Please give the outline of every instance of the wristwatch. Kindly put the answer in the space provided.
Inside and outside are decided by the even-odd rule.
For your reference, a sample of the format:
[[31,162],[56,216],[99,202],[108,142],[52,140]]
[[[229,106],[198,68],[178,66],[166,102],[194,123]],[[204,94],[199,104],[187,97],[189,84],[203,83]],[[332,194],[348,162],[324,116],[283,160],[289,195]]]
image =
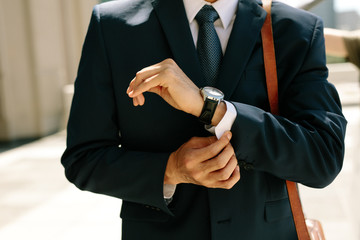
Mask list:
[[218,105],[224,98],[224,93],[219,90],[213,87],[204,87],[200,89],[200,92],[204,100],[204,103],[199,119],[203,124],[210,125],[216,109]]

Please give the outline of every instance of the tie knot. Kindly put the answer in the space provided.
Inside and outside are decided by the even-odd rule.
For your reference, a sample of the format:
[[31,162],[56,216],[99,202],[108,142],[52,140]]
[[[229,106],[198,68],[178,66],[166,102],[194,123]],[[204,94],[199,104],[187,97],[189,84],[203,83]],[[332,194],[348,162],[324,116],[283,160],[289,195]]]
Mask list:
[[195,18],[198,22],[199,26],[200,25],[206,22],[210,22],[212,23],[216,21],[219,17],[219,16],[215,9],[210,5],[204,5],[204,6],[197,14]]

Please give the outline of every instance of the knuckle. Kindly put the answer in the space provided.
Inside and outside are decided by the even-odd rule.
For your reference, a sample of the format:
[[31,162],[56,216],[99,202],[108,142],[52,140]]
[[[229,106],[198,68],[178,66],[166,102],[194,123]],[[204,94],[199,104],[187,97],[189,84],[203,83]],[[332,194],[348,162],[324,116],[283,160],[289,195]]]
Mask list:
[[233,156],[235,155],[232,155],[229,161],[230,161],[230,162],[234,169],[236,168],[234,167],[236,167],[238,163],[237,164],[237,159]]
[[184,165],[186,169],[193,169],[195,164],[196,164],[195,157],[194,158],[194,153],[192,151],[188,151],[188,152],[185,157],[183,161]]
[[186,157],[189,162],[193,162],[194,160],[195,158],[196,160],[196,155],[194,151],[188,150],[187,155],[187,157]]
[[167,75],[172,75],[173,73],[173,71],[171,67],[169,66],[171,65],[168,65],[163,69],[162,74]]
[[213,148],[210,148],[208,151],[211,156],[214,157],[218,155],[218,153],[217,149]]
[[216,166],[218,169],[222,169],[225,168],[228,162],[225,158],[221,158],[219,157],[217,158],[217,162]]
[[232,152],[233,153],[234,153],[234,149],[232,145],[229,143],[227,146],[228,150]]
[[214,144],[217,140],[218,139],[214,136],[209,137],[205,138],[208,140],[209,145],[212,144]]
[[185,169],[191,169],[193,165],[192,160],[189,158],[185,158],[184,161],[184,165]]
[[229,181],[227,181],[224,186],[224,188],[228,190],[232,188],[235,184],[235,182]]
[[239,173],[236,177],[236,182],[237,182],[241,179],[241,175]]
[[204,186],[208,187],[209,188],[219,188],[219,185],[215,182],[208,180],[210,181],[206,181],[204,184]]
[[223,172],[222,172],[218,174],[218,180],[221,181],[226,181],[228,178],[227,174]]
[[220,143],[227,146],[228,145],[229,145],[230,140],[227,138],[222,137],[222,138],[219,139],[219,142],[222,142]]
[[208,188],[212,188],[213,189],[217,188],[221,188],[219,185],[215,184],[206,184],[208,185],[204,185]]
[[174,64],[175,62],[172,58],[168,58],[164,60],[163,63],[168,64]]
[[225,147],[223,152],[225,152],[229,157],[230,159],[230,157],[233,153],[233,151],[232,147],[228,144],[227,143],[226,147]]
[[228,189],[228,190],[233,188],[235,185],[240,179],[240,174],[235,174],[237,175],[233,176],[228,180],[223,182],[222,188],[227,189]]
[[198,137],[192,137],[189,141],[189,142],[193,142],[198,140]]
[[142,70],[140,71],[138,71],[135,76],[137,80],[138,79],[141,79],[142,77]]

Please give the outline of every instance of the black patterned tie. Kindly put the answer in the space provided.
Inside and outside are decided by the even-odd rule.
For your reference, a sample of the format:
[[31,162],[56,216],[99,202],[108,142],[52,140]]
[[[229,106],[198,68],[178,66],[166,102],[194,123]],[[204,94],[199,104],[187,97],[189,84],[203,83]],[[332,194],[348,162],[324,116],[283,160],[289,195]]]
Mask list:
[[222,50],[220,42],[214,26],[214,22],[219,18],[219,16],[215,9],[210,5],[205,5],[198,13],[195,18],[199,25],[199,31],[197,43],[197,50],[203,74],[205,78],[205,86],[214,86],[217,78],[222,58]]

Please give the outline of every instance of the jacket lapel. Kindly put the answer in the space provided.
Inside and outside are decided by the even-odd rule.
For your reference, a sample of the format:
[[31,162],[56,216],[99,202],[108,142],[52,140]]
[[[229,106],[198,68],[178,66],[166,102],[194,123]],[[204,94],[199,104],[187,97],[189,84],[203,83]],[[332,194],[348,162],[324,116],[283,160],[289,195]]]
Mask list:
[[156,0],[153,2],[153,6],[167,39],[175,61],[179,66],[187,75],[193,82],[199,86],[198,84],[201,80],[202,77],[200,69],[200,65],[189,25],[184,7],[182,0]]
[[266,15],[266,11],[264,11],[257,1],[251,0],[240,0],[239,3],[235,21],[233,27],[225,54],[223,60],[216,86],[224,92],[226,99],[230,98],[243,73],[246,65],[249,60],[256,42],[260,35],[261,28],[264,22]]
[[[256,41],[260,35],[261,28],[264,22],[266,15],[266,10],[265,12],[259,4],[261,2],[257,0],[240,0],[239,3],[236,17],[233,28],[223,60],[216,86],[223,91],[227,99],[230,98],[241,77],[255,45]],[[188,22],[182,0],[154,0],[153,5],[156,14],[163,29],[174,58],[179,66],[195,84],[199,85],[202,77],[200,65]]]

